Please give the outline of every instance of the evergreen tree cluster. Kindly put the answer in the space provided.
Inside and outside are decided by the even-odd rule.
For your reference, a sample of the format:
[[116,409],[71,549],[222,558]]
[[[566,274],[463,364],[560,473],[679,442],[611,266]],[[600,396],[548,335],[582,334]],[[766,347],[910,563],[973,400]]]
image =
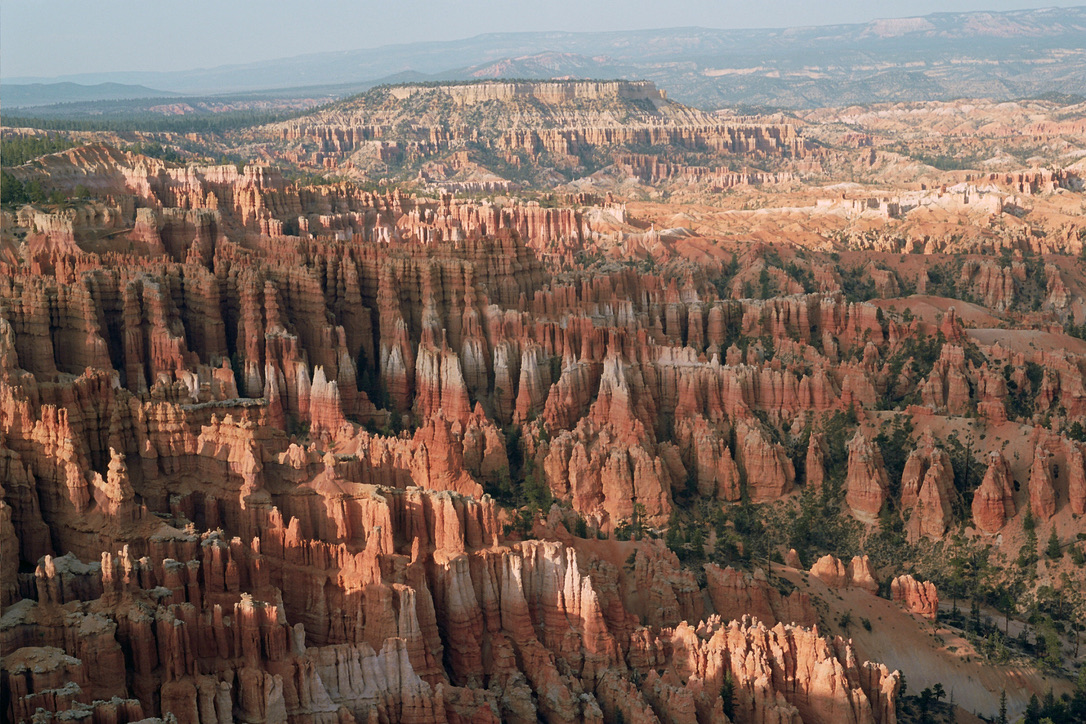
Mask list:
[[5,134],[0,140],[0,164],[7,167],[18,166],[45,155],[62,151],[72,148],[75,144],[66,138],[54,135],[48,136],[24,136]]

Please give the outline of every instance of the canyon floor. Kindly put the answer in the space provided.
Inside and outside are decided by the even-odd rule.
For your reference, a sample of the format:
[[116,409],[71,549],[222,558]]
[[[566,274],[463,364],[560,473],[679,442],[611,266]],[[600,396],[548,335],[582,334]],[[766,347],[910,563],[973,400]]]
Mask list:
[[5,128],[0,257],[0,681],[5,721],[351,724],[445,722],[973,722],[1086,720],[1086,195],[1086,106],[1047,100],[902,103],[752,115],[678,105],[648,81],[494,82],[384,86],[284,122],[201,132]]

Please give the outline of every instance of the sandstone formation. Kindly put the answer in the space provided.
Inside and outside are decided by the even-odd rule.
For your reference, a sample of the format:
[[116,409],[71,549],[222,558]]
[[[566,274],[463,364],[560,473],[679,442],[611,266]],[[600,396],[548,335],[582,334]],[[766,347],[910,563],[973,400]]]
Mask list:
[[1050,454],[1039,444],[1035,449],[1033,462],[1030,469],[1029,487],[1030,505],[1034,515],[1044,521],[1049,520],[1055,513],[1057,505]]
[[1014,515],[1016,511],[1014,500],[1014,483],[1008,462],[1000,452],[992,452],[989,456],[987,470],[980,486],[974,494],[972,505],[972,511],[974,522],[978,529],[989,534],[999,531],[1009,517]]
[[807,595],[795,589],[787,596],[782,595],[768,580],[766,574],[760,569],[756,569],[752,575],[728,567],[722,569],[714,564],[706,564],[706,569],[708,591],[716,614],[725,620],[740,618],[748,614],[770,626],[779,622],[810,627],[817,625],[818,618]]
[[854,516],[864,522],[871,523],[877,518],[884,505],[889,489],[889,483],[881,455],[873,443],[858,431],[848,445],[848,471],[846,483],[846,501]]
[[842,561],[831,555],[826,555],[819,559],[810,570],[811,575],[819,579],[830,588],[860,588],[872,593],[877,593],[879,585],[871,568],[869,559],[866,555],[862,557],[856,555],[846,566]]
[[1069,503],[1072,510],[1076,515],[1086,515],[1086,468],[1084,464],[1083,454],[1078,444],[1066,439],[1064,443],[1069,478],[1068,487]]
[[[735,717],[891,722],[899,677],[876,665],[859,664],[847,644],[818,637],[813,603],[798,590],[784,596],[764,575],[708,565],[705,586],[661,544],[571,537],[559,518],[538,522],[548,540],[526,540],[494,497],[530,484],[543,487],[605,538],[625,524],[665,524],[685,489],[719,502],[780,500],[795,488],[795,466],[766,414],[795,416],[811,405],[835,408],[843,385],[853,400],[869,398],[860,370],[804,372],[705,359],[724,342],[721,320],[780,335],[779,310],[760,302],[734,303],[625,270],[568,283],[549,276],[538,249],[594,233],[573,215],[343,190],[303,191],[267,168],[171,167],[102,147],[83,147],[66,156],[103,200],[83,217],[25,211],[35,233],[28,267],[10,261],[0,283],[0,460],[4,475],[0,528],[4,556],[2,658],[10,719],[52,716],[123,722],[170,716],[181,722],[448,722],[657,720],[723,720],[722,676],[736,682]],[[848,339],[874,318],[833,296],[788,301],[804,334]],[[869,586],[867,563],[853,563],[849,576]],[[103,231],[133,247],[103,245]]]
[[926,618],[934,620],[938,612],[938,598],[936,587],[929,580],[921,583],[908,574],[894,578],[891,583],[891,596],[894,601],[899,603],[909,612],[918,614]]
[[[485,147],[514,160],[520,154],[533,158],[546,154],[563,166],[574,166],[591,152],[650,145],[701,148],[718,153],[791,155],[801,157],[807,154],[808,146],[792,124],[723,122],[717,116],[673,103],[651,81],[565,81],[534,83],[502,82],[395,87],[366,94],[346,103],[295,121],[278,124],[270,128],[274,138],[296,149],[291,156],[292,161],[339,167],[362,163],[372,154],[387,162],[397,162],[409,156],[447,159],[431,167],[434,172],[446,177],[450,167],[465,166],[464,159],[442,155],[455,148]],[[475,107],[497,104],[518,108],[518,118],[474,115]],[[629,155],[622,160],[650,181],[670,173],[661,169],[644,169],[646,162]],[[411,111],[423,121],[413,123],[405,135],[397,121]],[[743,182],[720,169],[713,175],[727,185]],[[301,150],[316,147],[315,153],[307,158]],[[685,173],[696,177],[706,175],[692,169]]]
[[[649,82],[550,81],[386,87],[294,120],[210,137],[148,134],[187,161],[179,164],[115,148],[119,136],[86,131],[77,147],[4,172],[20,184],[38,182],[70,201],[9,204],[0,210],[0,671],[5,721],[347,724],[354,722],[721,722],[895,722],[901,676],[818,631],[819,617],[849,601],[874,608],[881,578],[904,610],[934,619],[938,592],[902,571],[925,569],[910,555],[931,545],[958,556],[979,532],[996,568],[1019,553],[1023,504],[1064,538],[1086,511],[1084,289],[1075,258],[1083,253],[1082,166],[1018,171],[950,107],[826,110],[757,118],[705,113],[673,103]],[[1032,101],[1010,132],[994,121],[982,127],[1010,149],[1067,158],[1075,123],[1041,124],[1048,101]],[[987,169],[944,172],[923,163],[925,139],[877,135],[907,114],[928,139],[944,132]],[[279,164],[207,165],[202,145]],[[1023,601],[1055,580],[1041,567]],[[327,184],[303,181],[319,168]]]
[[914,541],[922,537],[941,539],[952,519],[951,497],[954,493],[954,481],[952,463],[946,451],[934,445],[934,440],[926,435],[905,462],[901,485],[901,508],[909,517],[906,525],[909,539]]

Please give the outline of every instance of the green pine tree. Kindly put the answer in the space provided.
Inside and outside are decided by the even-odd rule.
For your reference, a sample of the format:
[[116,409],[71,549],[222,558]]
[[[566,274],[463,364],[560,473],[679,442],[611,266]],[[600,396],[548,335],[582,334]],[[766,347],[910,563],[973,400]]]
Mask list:
[[730,671],[725,671],[721,693],[723,713],[730,718],[734,718],[734,682]]
[[1054,525],[1051,530],[1046,549],[1046,555],[1051,559],[1056,560],[1062,557],[1062,553],[1059,540]]

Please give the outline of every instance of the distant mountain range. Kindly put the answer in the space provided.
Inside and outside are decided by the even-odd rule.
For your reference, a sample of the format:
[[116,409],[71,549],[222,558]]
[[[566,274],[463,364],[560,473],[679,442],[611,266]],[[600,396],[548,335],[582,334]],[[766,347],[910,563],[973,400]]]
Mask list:
[[293,95],[331,89],[343,95],[387,82],[484,78],[607,78],[650,79],[681,102],[709,109],[743,104],[799,108],[852,103],[981,97],[1002,99],[1053,94],[1086,95],[1086,7],[1000,12],[945,13],[856,24],[783,29],[731,30],[696,28],[609,32],[534,32],[489,34],[458,41],[414,43],[353,51],[312,54],[264,62],[179,72],[136,72],[76,75],[51,80],[68,82],[63,88],[54,84],[32,90],[21,83],[47,79],[7,78],[0,91],[4,106],[31,105],[24,99],[52,97],[33,105],[78,100],[69,84],[122,84],[115,92],[157,94],[200,94],[249,92],[290,87]]
[[88,85],[67,81],[68,82],[17,84],[5,82],[0,89],[0,97],[5,108],[13,108],[77,102],[93,102],[107,100],[119,100],[173,97],[179,95],[173,92],[157,90],[143,86],[110,82]]

